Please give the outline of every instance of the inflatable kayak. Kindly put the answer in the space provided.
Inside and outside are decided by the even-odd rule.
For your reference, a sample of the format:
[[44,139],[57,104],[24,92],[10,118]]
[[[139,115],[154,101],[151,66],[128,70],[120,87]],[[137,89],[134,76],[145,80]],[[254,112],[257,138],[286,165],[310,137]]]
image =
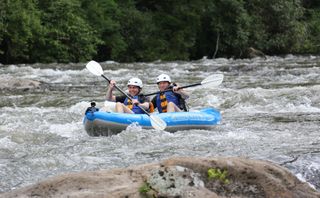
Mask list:
[[[145,129],[153,129],[150,121],[150,117],[145,114],[131,114],[110,112],[96,111],[87,111],[84,118],[83,122],[86,132],[91,136],[108,136],[119,133],[127,128],[131,124],[136,123]],[[167,126],[165,131],[174,132],[179,130],[198,129],[208,129],[215,125],[219,123],[221,119],[221,115],[219,111],[213,108],[206,108],[199,111],[183,112],[178,112],[154,114],[166,122]]]

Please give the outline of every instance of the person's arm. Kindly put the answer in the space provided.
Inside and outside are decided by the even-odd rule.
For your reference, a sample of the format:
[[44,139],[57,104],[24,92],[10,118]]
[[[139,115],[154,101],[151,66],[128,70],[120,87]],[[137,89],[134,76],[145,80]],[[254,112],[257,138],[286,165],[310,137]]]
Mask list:
[[149,102],[148,102],[146,97],[142,96],[140,97],[143,97],[139,100],[141,101],[139,101],[135,99],[132,100],[132,101],[134,104],[139,106],[146,110],[150,109],[149,108]]
[[150,109],[149,108],[149,102],[145,102],[143,103],[139,103],[139,106],[146,110]]
[[178,93],[176,94],[180,94],[183,99],[188,99],[189,97],[189,93],[184,90],[180,88],[181,87],[177,85],[173,87],[173,92]]
[[115,87],[115,81],[113,80],[111,80],[109,84],[106,96],[106,100],[110,101],[114,101],[112,102],[116,101],[116,97],[113,95],[113,91]]

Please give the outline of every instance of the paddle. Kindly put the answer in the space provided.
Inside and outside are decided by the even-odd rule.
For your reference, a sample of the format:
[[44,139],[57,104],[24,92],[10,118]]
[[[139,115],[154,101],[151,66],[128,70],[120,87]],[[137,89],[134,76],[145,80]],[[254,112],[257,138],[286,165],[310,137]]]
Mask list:
[[[150,118],[151,123],[152,127],[158,130],[163,130],[165,129],[167,125],[166,122],[157,116],[149,114],[145,109],[140,106],[137,106],[146,113]],[[105,79],[110,83],[110,79],[106,77],[103,73],[103,72],[102,68],[100,64],[94,61],[89,61],[91,62],[87,63],[86,68],[93,74],[97,76],[101,76]],[[117,86],[115,84],[115,88],[127,97],[131,99],[132,101],[132,97],[131,97]]]
[[[215,87],[221,84],[223,80],[224,76],[223,74],[214,74],[207,77],[199,83],[192,84],[180,87],[180,89],[192,87],[198,86],[202,86],[207,88],[211,87]],[[159,91],[147,94],[144,94],[144,96],[148,96],[153,95],[160,93],[171,91],[173,90],[171,89],[173,88],[162,91]]]

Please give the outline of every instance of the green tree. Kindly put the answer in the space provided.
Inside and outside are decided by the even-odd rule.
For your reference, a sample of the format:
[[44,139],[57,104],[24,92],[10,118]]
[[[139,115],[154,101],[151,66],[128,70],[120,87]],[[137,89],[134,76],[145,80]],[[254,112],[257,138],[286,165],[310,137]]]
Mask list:
[[5,63],[44,62],[78,62],[93,59],[100,61],[111,60],[123,62],[163,60],[183,60],[198,59],[204,56],[213,57],[241,57],[244,50],[250,47],[257,48],[271,55],[275,54],[296,53],[319,53],[320,49],[320,5],[319,1],[305,0],[254,0],[250,1],[240,0],[164,0],[160,1],[152,0],[34,0],[27,1],[17,0],[1,0],[0,5],[0,62]]
[[308,37],[305,24],[302,20],[304,10],[301,4],[300,0],[286,1],[288,0],[254,0],[252,1],[247,1],[246,8],[250,15],[251,20],[250,35],[250,45],[257,47],[271,54],[278,54],[291,53],[298,52],[307,38]]
[[43,25],[42,35],[36,39],[36,44],[32,50],[33,52],[33,59],[42,62],[73,62],[86,61],[96,54],[96,45],[101,42],[101,41],[91,26],[82,18],[81,13],[80,2],[76,0],[59,0],[51,1],[41,0],[39,3],[39,7],[41,11],[41,21]]
[[308,41],[306,41],[303,50],[302,48],[302,52],[308,53],[319,54],[320,52],[320,36],[319,38],[320,32],[320,1],[303,0],[303,4],[306,10],[304,14],[305,14],[305,19],[304,19],[307,24],[308,36]]
[[207,0],[209,1],[204,1],[205,5],[203,8],[204,12],[202,13],[201,22],[201,27],[199,30],[197,41],[197,53],[194,57],[199,58],[204,55],[210,57],[215,56],[241,56],[243,50],[248,44],[249,31],[248,29],[250,22],[247,12],[244,7],[244,2],[241,0],[221,0],[213,1]]
[[195,44],[197,29],[200,23],[200,18],[197,13],[201,8],[196,5],[198,5],[197,1],[185,1],[187,0],[177,1],[168,0],[164,1],[152,1],[140,0],[135,1],[125,0],[120,1],[123,16],[121,22],[122,30],[122,34],[125,37],[128,47],[126,55],[130,54],[134,54],[135,60],[145,60],[150,61],[158,59],[167,60],[174,60],[178,59],[183,60],[188,60],[190,57],[190,52]]
[[4,52],[1,46],[1,42],[2,42],[5,32],[5,22],[6,12],[6,8],[4,2],[5,1],[0,1],[0,42],[1,40],[0,45],[0,63],[1,61],[1,56],[3,56]]
[[83,14],[86,16],[86,20],[90,23],[91,27],[95,30],[96,34],[101,40],[97,47],[97,54],[94,58],[100,61],[111,60],[109,59],[117,60],[125,50],[127,46],[121,33],[120,28],[120,15],[121,13],[117,3],[113,0],[93,0],[89,1],[83,0],[81,5]]
[[14,63],[29,62],[30,58],[30,50],[37,35],[39,30],[41,30],[40,16],[40,12],[36,8],[36,0],[25,1],[21,0],[9,1],[11,0],[2,0],[1,3],[1,20],[0,24],[1,28],[0,39],[0,61],[3,63]]
[[[154,59],[159,54],[158,51],[161,46],[156,35],[152,35],[155,30],[155,26],[152,20],[152,15],[151,17],[148,13],[144,13],[136,9],[134,2],[130,0],[121,0],[119,5],[121,12],[120,20],[121,26],[121,33],[127,46],[123,54],[119,54],[119,60],[127,62],[140,61],[149,61]],[[158,46],[154,48],[153,46]]]
[[192,49],[196,43],[197,31],[200,26],[200,17],[199,13],[201,8],[199,6],[197,1],[192,1],[182,0],[180,1],[162,1],[161,7],[156,11],[154,16],[154,20],[156,24],[159,29],[158,33],[161,38],[167,42],[166,51],[161,55],[163,60],[175,60],[173,59],[188,60],[190,57],[190,53]]

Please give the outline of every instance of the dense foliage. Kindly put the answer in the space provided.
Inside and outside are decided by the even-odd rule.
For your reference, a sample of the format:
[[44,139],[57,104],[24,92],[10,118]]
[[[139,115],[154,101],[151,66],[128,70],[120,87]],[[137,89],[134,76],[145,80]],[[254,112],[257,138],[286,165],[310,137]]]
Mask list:
[[246,51],[250,46],[271,55],[292,53],[296,54],[318,54],[320,49],[320,1],[304,0],[174,0],[70,0],[0,0],[0,62],[4,64],[13,63],[58,62],[83,62],[93,59],[100,61],[111,60],[122,62],[164,60],[183,60],[198,59],[204,57],[244,57]]

